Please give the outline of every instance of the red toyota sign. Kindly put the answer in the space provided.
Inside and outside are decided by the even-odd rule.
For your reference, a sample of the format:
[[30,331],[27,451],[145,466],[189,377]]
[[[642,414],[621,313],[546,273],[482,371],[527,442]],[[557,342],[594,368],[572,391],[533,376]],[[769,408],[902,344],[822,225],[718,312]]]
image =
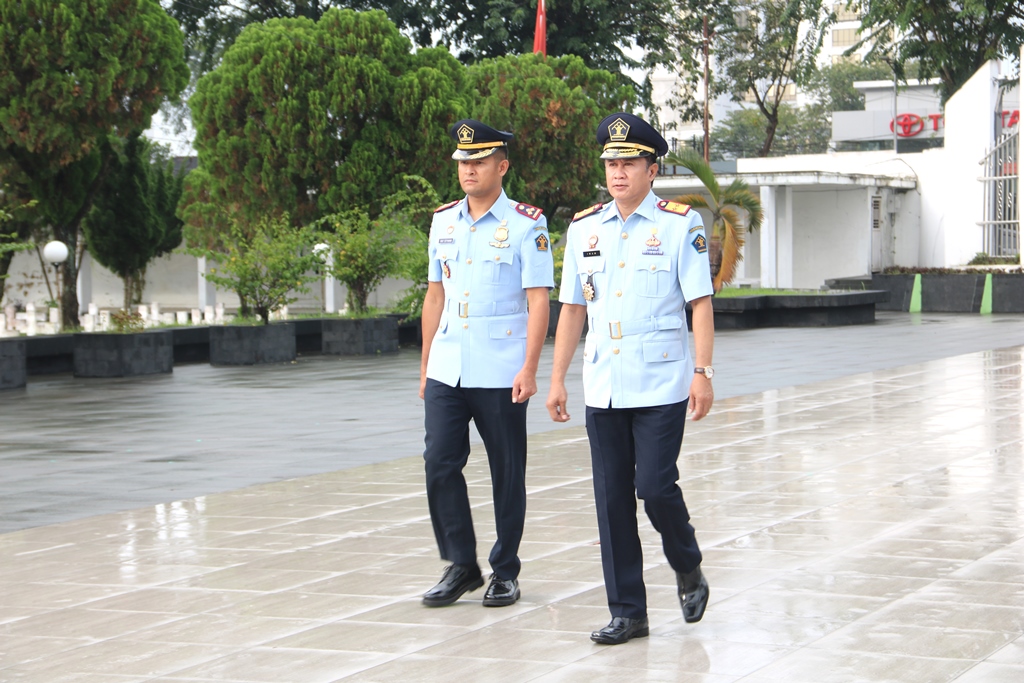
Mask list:
[[919,115],[911,113],[898,114],[890,124],[890,131],[895,130],[898,137],[912,137],[921,133],[924,129],[924,121]]

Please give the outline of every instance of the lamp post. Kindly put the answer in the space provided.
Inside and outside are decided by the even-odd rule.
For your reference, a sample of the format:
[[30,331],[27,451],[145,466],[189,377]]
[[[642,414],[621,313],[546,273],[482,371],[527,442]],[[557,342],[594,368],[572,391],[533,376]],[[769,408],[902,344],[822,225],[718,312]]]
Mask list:
[[57,290],[58,321],[62,321],[62,310],[61,267],[68,257],[69,253],[68,247],[61,241],[54,240],[49,242],[44,246],[43,253],[43,259],[54,267]]

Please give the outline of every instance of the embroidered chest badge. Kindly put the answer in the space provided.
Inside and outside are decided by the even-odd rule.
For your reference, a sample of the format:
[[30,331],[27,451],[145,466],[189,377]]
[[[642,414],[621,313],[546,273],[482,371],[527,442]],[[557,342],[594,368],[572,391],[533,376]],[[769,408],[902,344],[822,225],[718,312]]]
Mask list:
[[508,230],[506,226],[507,221],[503,219],[501,223],[494,233],[494,241],[489,242],[490,246],[498,248],[508,248],[510,245],[506,242],[508,239]]
[[702,254],[707,252],[707,241],[703,234],[698,234],[695,238],[691,243],[697,253]]
[[646,247],[643,252],[644,255],[663,255],[664,253],[660,248],[661,242],[657,237],[657,228],[652,228],[650,237],[645,241]]

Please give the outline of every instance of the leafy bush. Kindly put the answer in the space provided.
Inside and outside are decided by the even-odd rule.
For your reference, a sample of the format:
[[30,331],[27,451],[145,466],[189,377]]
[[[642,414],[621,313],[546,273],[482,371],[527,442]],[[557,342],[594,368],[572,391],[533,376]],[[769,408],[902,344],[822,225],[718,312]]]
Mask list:
[[263,218],[248,229],[236,220],[231,223],[229,233],[223,236],[221,249],[189,249],[190,253],[217,261],[220,267],[220,274],[214,268],[205,277],[215,285],[235,291],[240,298],[242,316],[256,314],[264,324],[269,324],[269,313],[298,300],[291,292],[305,293],[309,291],[307,284],[319,277],[314,273],[320,262],[312,248],[316,240],[314,231],[310,227],[294,228],[286,214],[278,218]]

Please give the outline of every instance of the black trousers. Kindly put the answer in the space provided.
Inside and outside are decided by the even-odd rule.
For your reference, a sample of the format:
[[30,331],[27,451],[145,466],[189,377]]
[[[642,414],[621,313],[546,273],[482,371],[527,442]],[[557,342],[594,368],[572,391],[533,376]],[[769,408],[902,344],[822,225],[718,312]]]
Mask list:
[[470,453],[469,422],[474,421],[485,445],[490,469],[497,537],[489,557],[490,568],[502,579],[518,578],[521,566],[518,554],[525,520],[526,418],[528,402],[511,403],[511,387],[497,389],[452,387],[428,378],[425,389],[425,464],[428,504],[441,559],[457,564],[473,564],[477,562],[476,542],[466,484],[463,471]]
[[655,529],[661,534],[664,553],[675,571],[690,572],[699,565],[702,558],[681,491],[676,483],[679,475],[676,462],[679,455],[684,431],[687,401],[675,404],[631,409],[586,407],[586,423],[590,442],[602,561],[608,604],[612,616],[639,618],[647,616],[646,592],[643,580],[643,557],[638,531],[636,499],[643,500],[646,513]]

